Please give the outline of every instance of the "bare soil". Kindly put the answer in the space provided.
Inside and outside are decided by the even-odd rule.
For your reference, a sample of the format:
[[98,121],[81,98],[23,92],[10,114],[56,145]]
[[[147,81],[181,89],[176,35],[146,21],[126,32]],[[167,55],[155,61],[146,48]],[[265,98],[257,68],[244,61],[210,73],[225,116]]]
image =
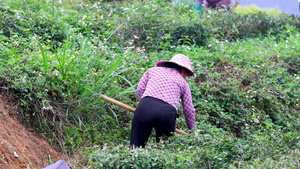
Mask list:
[[62,155],[59,151],[54,150],[46,140],[34,133],[27,130],[17,119],[16,113],[8,102],[8,101],[4,96],[0,94],[0,169],[36,169],[40,169],[47,166],[51,163],[58,161]]

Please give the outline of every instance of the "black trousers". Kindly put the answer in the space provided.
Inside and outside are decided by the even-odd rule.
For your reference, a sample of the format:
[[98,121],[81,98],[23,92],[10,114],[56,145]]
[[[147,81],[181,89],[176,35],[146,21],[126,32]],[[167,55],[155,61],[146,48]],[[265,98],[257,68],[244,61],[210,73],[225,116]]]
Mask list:
[[132,122],[131,134],[130,143],[131,147],[138,147],[142,146],[144,148],[148,140],[153,128],[155,128],[156,132],[156,141],[159,142],[160,136],[164,136],[168,137],[172,135],[175,130],[177,111],[173,106],[168,103],[156,98],[147,96],[141,99],[136,109]]

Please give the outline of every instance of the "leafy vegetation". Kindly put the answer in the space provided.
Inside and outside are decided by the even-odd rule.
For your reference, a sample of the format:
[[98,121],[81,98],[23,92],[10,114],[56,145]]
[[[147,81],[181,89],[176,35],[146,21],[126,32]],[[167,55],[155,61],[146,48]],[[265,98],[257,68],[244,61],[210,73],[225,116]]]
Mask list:
[[255,5],[251,5],[249,6],[237,6],[235,12],[246,14],[253,13],[263,12],[269,15],[274,15],[278,16],[284,14],[277,8],[260,8]]
[[[19,103],[19,114],[29,126],[39,128],[39,132],[50,141],[56,144],[61,151],[75,157],[79,150],[84,151],[85,163],[79,161],[69,164],[78,169],[83,165],[98,168],[233,168],[279,168],[286,167],[295,168],[299,167],[300,127],[300,88],[300,37],[300,17],[283,15],[273,16],[262,12],[245,14],[234,13],[204,12],[200,13],[193,10],[193,6],[157,1],[137,2],[139,1],[106,3],[101,1],[5,1],[0,1],[0,79],[8,83],[0,89],[8,94]],[[161,143],[156,143],[151,139],[146,149],[130,150],[128,145],[132,113],[106,102],[99,98],[100,93],[117,99],[135,108],[138,101],[135,89],[142,74],[159,60],[168,60],[177,53],[183,53],[191,59],[197,78],[187,79],[192,91],[196,114],[196,133],[186,136],[176,135]],[[187,128],[180,108],[178,123],[183,129]]]

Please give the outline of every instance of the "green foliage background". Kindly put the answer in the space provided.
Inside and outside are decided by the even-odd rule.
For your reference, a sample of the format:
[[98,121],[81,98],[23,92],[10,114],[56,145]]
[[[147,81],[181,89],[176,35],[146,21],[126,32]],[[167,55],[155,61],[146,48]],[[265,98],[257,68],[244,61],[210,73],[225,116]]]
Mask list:
[[[74,160],[69,164],[74,168],[92,167],[99,168],[258,168],[299,167],[300,93],[300,37],[300,17],[281,15],[269,15],[263,12],[242,14],[238,13],[195,12],[191,6],[158,1],[140,2],[136,1],[107,3],[99,1],[0,1],[0,73],[1,91],[18,103],[18,113],[29,127],[38,128],[42,135],[56,145],[58,149],[74,158],[83,153],[82,160]],[[159,60],[168,60],[177,53],[185,54],[191,59],[197,78],[188,79],[193,95],[193,100],[196,110],[196,133],[186,136],[176,135],[161,143],[155,143],[151,136],[147,149],[130,150],[128,146],[132,113],[102,100],[98,95],[103,94],[119,100],[133,107],[138,103],[135,89],[142,74]],[[180,108],[178,122],[183,130],[187,128]]]
[[265,13],[269,15],[273,15],[278,16],[283,14],[278,8],[278,7],[274,9],[275,8],[260,8],[255,5],[252,5],[248,6],[237,6],[235,10],[235,12],[244,14],[255,13],[261,12]]

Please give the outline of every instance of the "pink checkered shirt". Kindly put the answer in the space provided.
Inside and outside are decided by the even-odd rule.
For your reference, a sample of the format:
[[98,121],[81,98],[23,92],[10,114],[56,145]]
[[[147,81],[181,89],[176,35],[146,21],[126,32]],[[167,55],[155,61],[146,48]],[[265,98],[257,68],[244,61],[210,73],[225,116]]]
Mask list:
[[148,69],[142,77],[138,85],[137,90],[138,98],[140,99],[144,97],[149,96],[157,98],[162,100],[172,105],[178,112],[179,102],[180,97],[182,101],[183,112],[185,117],[186,124],[189,129],[193,129],[195,126],[195,110],[192,101],[191,93],[189,85],[176,69],[172,68],[160,67],[155,67]]

